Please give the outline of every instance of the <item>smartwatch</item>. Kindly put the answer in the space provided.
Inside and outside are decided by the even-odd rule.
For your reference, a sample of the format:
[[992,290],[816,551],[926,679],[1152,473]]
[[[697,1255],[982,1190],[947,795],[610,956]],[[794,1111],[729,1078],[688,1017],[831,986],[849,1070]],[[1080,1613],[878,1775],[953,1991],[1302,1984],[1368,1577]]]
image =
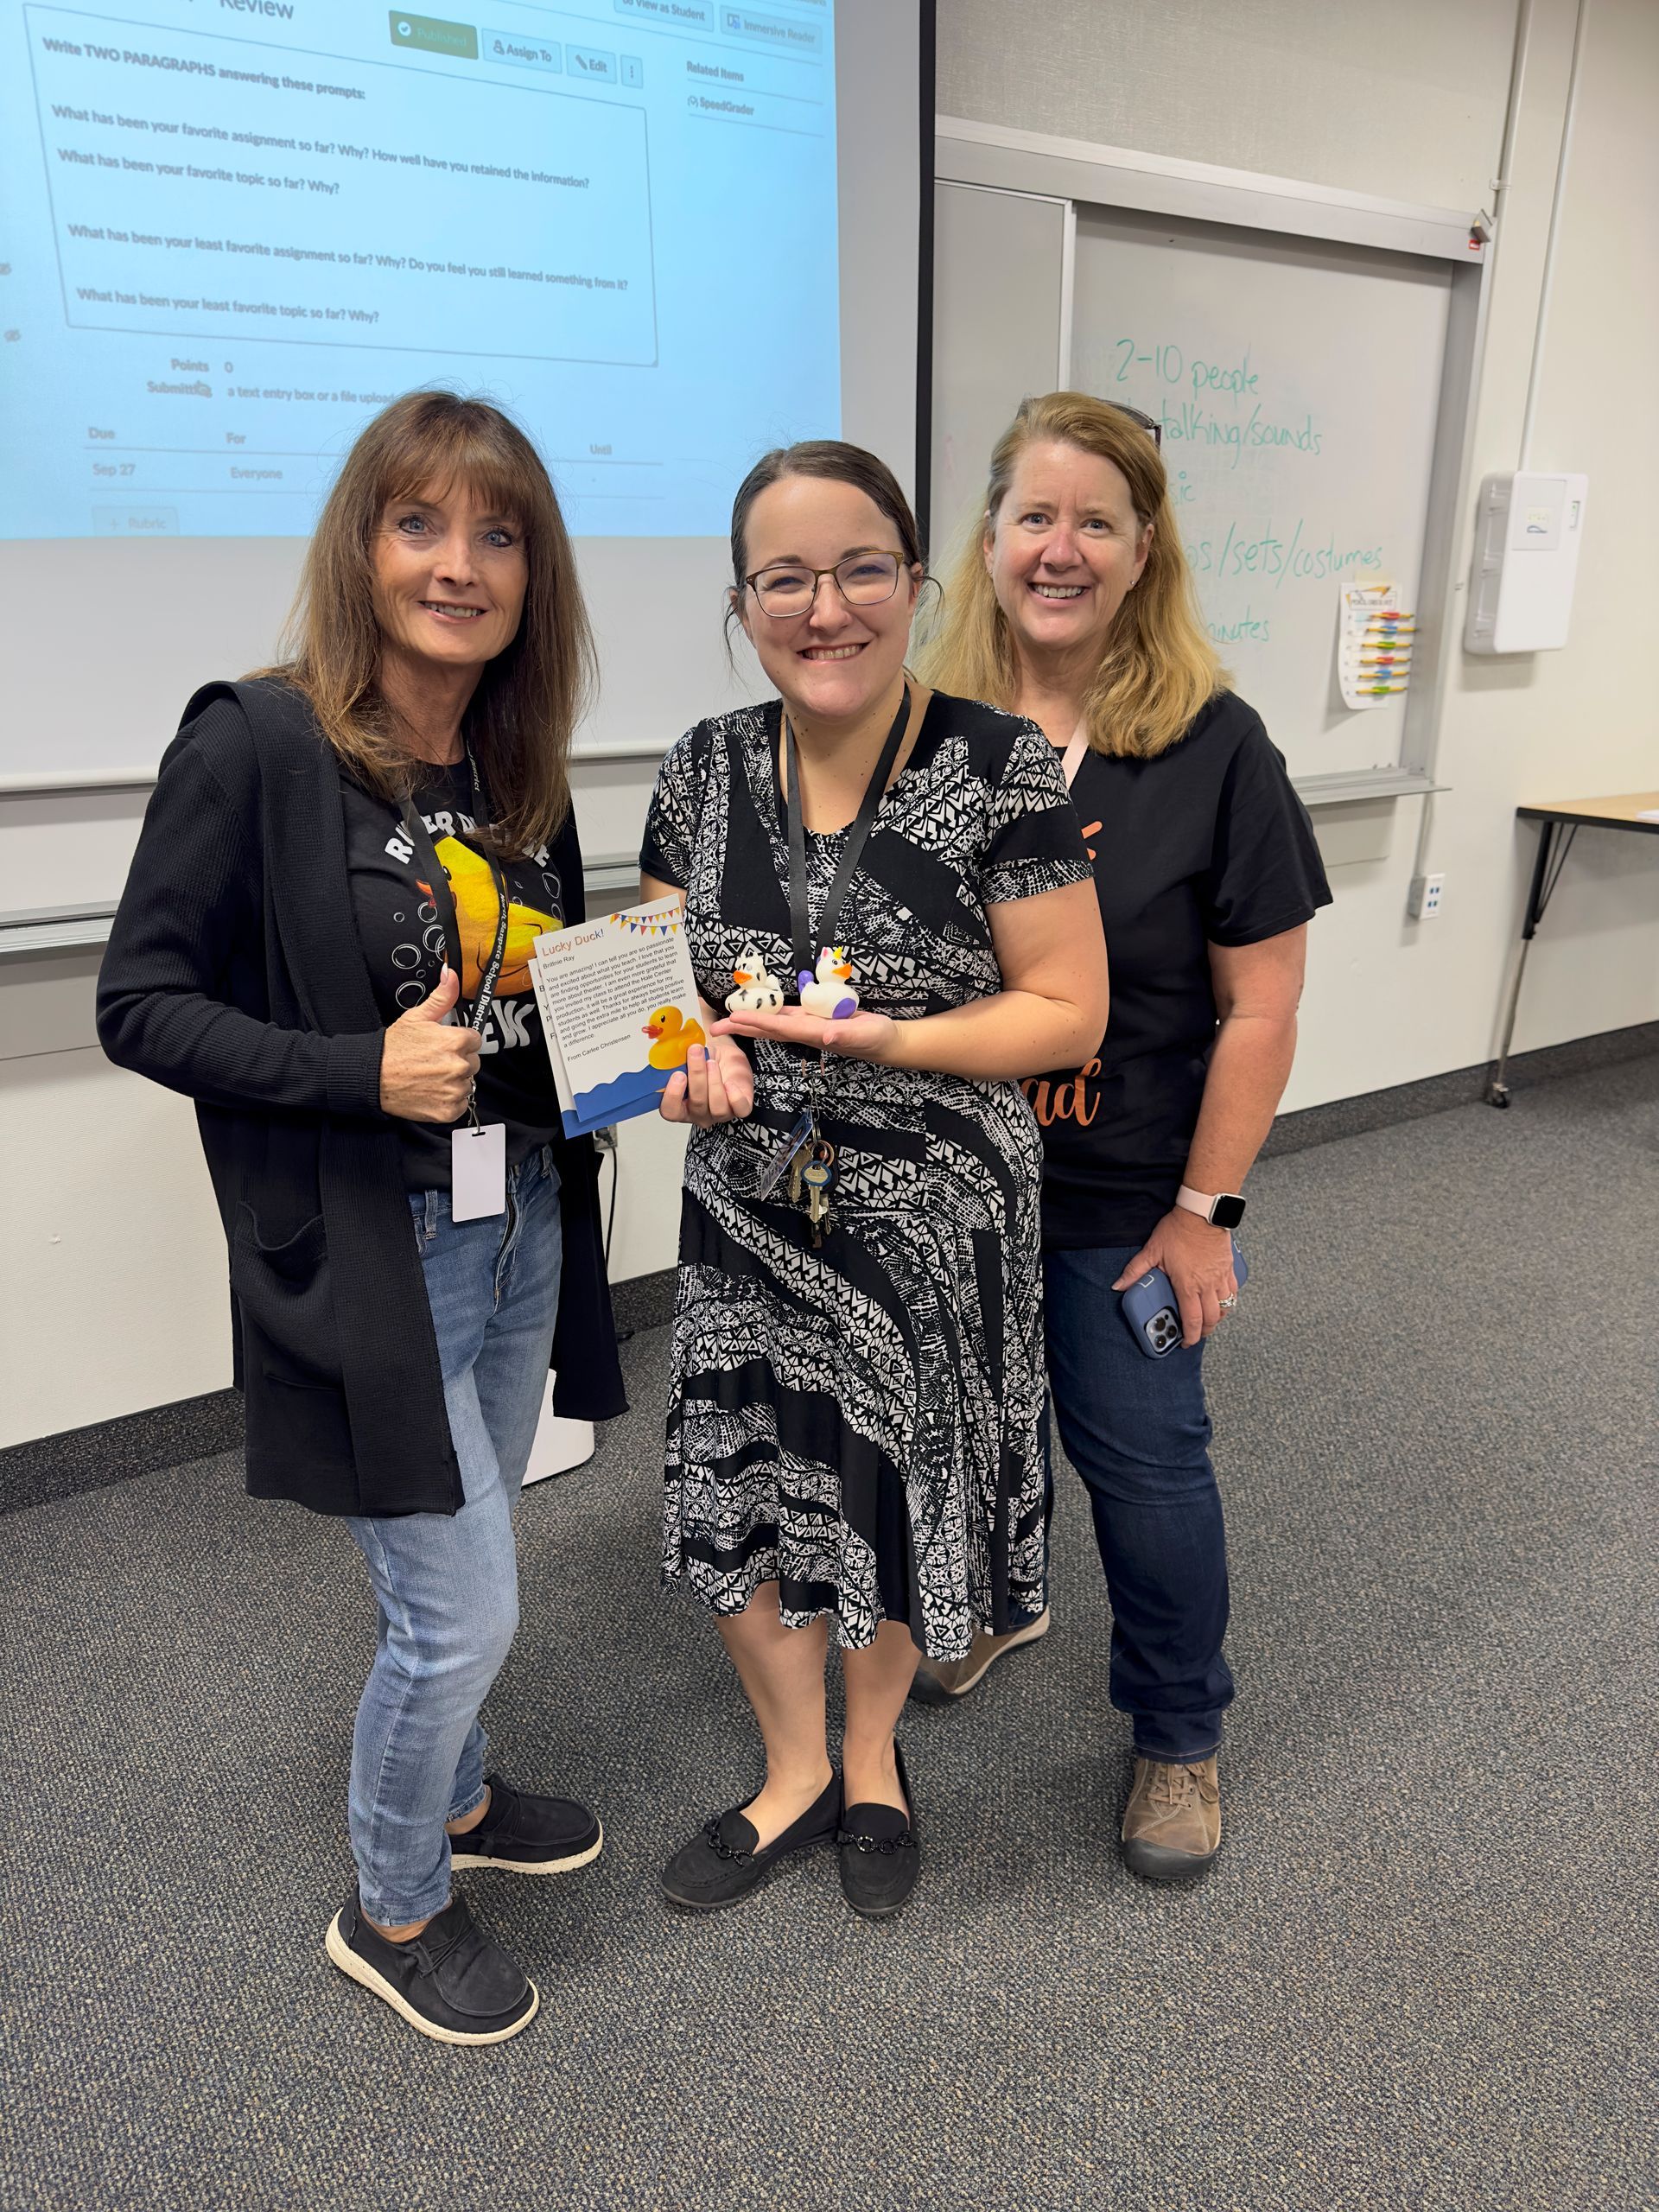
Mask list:
[[1236,1228],[1243,1219],[1246,1206],[1244,1197],[1236,1193],[1208,1194],[1183,1185],[1177,1192],[1175,1205],[1201,1216],[1212,1225],[1229,1230]]

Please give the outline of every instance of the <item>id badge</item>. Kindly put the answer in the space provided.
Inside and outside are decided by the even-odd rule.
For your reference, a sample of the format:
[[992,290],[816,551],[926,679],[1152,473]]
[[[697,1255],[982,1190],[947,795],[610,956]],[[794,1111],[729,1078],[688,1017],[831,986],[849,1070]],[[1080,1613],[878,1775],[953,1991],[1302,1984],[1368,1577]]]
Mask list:
[[452,1130],[451,1186],[451,1218],[457,1224],[505,1214],[506,1203],[505,1125],[493,1124],[474,1127],[469,1124]]

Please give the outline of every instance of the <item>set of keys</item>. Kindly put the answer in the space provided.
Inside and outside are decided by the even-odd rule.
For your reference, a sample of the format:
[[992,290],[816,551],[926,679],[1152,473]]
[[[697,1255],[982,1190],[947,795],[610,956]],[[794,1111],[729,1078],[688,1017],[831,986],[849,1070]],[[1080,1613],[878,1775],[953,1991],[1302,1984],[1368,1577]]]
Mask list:
[[791,1204],[804,1202],[815,1249],[822,1246],[830,1219],[830,1192],[833,1185],[836,1147],[815,1134],[808,1142],[795,1152],[790,1171],[789,1190]]
[[822,1246],[830,1222],[830,1192],[834,1185],[836,1147],[821,1135],[813,1105],[804,1107],[760,1181],[757,1196],[769,1200],[786,1182],[789,1203],[805,1207],[815,1249]]

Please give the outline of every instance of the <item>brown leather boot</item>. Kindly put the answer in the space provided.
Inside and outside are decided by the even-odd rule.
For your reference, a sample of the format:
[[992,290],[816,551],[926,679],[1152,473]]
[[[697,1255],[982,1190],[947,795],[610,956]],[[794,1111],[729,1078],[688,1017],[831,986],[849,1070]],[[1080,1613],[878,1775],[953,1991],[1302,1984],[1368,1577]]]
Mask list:
[[1038,1641],[1048,1632],[1051,1616],[1047,1608],[1035,1619],[1017,1629],[998,1635],[977,1630],[969,1655],[960,1661],[939,1662],[923,1656],[918,1663],[909,1694],[913,1701],[939,1707],[957,1701],[972,1690],[997,1662],[1009,1652]]
[[1222,1831],[1217,1754],[1190,1764],[1164,1763],[1136,1756],[1133,1784],[1122,1825],[1122,1856],[1131,1871],[1147,1878],[1161,1881],[1192,1880],[1206,1874],[1219,1848]]

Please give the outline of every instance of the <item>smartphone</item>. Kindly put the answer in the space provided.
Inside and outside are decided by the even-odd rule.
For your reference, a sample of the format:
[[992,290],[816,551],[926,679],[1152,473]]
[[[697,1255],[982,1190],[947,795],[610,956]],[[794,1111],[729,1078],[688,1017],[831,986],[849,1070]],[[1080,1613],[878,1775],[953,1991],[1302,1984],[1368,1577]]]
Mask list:
[[[1121,1294],[1121,1311],[1139,1349],[1149,1357],[1160,1358],[1181,1345],[1183,1332],[1179,1308],[1169,1279],[1161,1267],[1149,1271]],[[1242,1288],[1248,1277],[1248,1268],[1243,1255],[1235,1239],[1232,1249],[1236,1284]]]

